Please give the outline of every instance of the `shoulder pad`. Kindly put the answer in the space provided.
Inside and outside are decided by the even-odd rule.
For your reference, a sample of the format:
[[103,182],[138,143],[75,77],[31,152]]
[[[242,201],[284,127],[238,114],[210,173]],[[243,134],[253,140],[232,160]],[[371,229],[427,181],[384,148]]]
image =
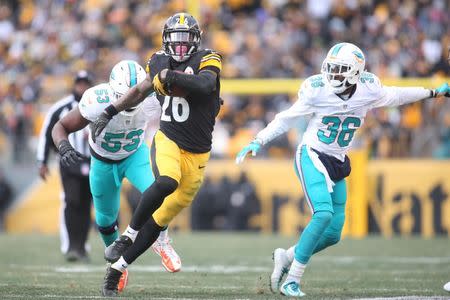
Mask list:
[[309,102],[313,102],[313,100],[319,93],[324,86],[325,88],[325,83],[322,74],[318,74],[309,77],[303,82],[300,88],[299,94],[299,99],[302,101]]
[[222,55],[217,52],[213,50],[209,49],[203,49],[199,54],[201,55],[201,59],[199,67],[199,70],[209,66],[218,68],[220,72],[222,68]]
[[382,89],[382,85],[380,80],[375,74],[368,72],[363,72],[359,80],[359,84],[362,84],[369,93],[379,93],[380,89]]

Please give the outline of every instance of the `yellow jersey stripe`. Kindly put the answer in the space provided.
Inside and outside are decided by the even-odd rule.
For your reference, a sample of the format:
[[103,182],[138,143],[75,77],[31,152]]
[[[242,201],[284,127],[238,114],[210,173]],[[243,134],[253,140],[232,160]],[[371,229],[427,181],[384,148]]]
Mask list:
[[206,67],[210,66],[217,67],[220,71],[222,68],[222,64],[220,60],[215,58],[211,59],[209,59],[201,62],[199,67],[199,71],[200,70]]
[[215,53],[211,53],[211,54],[206,55],[202,57],[202,61],[207,59],[211,57],[215,57],[219,59],[220,60],[221,60],[221,56],[220,55]]

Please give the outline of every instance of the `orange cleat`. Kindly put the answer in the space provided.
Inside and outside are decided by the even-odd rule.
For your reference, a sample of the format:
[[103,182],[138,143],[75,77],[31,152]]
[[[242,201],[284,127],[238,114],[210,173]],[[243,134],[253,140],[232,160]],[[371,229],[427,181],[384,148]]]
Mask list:
[[122,274],[120,278],[119,282],[117,286],[118,287],[118,291],[119,293],[123,291],[127,285],[128,283],[128,272],[126,268],[125,270]]
[[174,249],[170,243],[170,239],[157,239],[151,247],[155,253],[161,257],[163,266],[168,272],[172,273],[177,272],[181,270],[181,261],[179,256]]

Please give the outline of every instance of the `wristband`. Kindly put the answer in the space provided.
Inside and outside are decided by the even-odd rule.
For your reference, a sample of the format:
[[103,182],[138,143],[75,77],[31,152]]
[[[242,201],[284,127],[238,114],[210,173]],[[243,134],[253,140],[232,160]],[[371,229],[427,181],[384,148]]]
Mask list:
[[118,112],[116,108],[112,104],[110,105],[109,106],[105,108],[105,112],[112,118],[114,116],[118,114]]

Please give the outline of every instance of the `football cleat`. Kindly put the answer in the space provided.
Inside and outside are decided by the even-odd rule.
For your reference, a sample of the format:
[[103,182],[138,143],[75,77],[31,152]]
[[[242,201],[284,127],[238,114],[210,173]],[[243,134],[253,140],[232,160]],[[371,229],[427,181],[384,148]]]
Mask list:
[[111,265],[108,265],[102,289],[102,295],[106,297],[114,297],[118,295],[118,285],[121,277],[123,273],[111,267]]
[[283,295],[291,297],[302,297],[307,295],[300,290],[300,285],[296,282],[293,281],[289,282],[284,282],[280,288],[280,293]]
[[181,270],[181,261],[179,256],[174,249],[170,243],[170,239],[167,238],[163,239],[157,239],[151,247],[155,253],[161,257],[161,261],[163,266],[168,272],[172,273],[177,272]]
[[128,273],[127,269],[125,269],[120,278],[117,288],[119,293],[123,291],[127,285],[128,283]]
[[279,290],[280,286],[282,280],[284,275],[289,272],[289,261],[286,255],[286,250],[281,248],[276,248],[278,249],[275,249],[272,255],[273,262],[274,264],[274,268],[272,273],[270,277],[270,288],[273,293],[275,293]]
[[118,238],[110,245],[105,249],[104,258],[109,262],[113,263],[117,261],[133,243],[133,242],[128,236],[122,235]]

